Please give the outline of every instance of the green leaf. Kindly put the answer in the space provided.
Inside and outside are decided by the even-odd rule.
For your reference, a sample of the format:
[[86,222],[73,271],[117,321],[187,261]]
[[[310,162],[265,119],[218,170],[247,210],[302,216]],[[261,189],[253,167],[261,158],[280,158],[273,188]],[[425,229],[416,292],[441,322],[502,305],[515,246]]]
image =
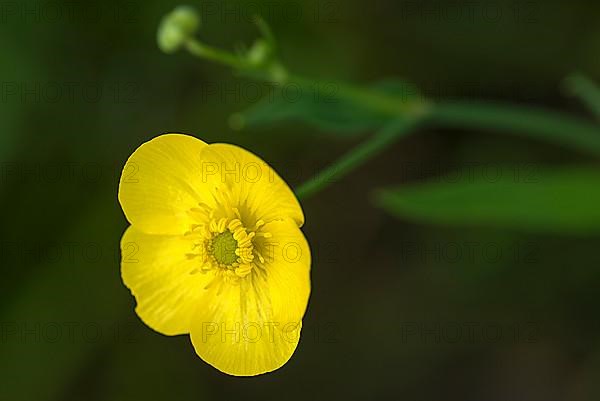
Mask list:
[[315,82],[293,81],[279,88],[248,110],[235,116],[233,124],[242,127],[254,127],[285,122],[299,122],[324,131],[342,134],[354,134],[380,128],[387,123],[398,119],[404,112],[409,118],[414,108],[419,106],[420,96],[415,87],[400,80],[384,80],[364,90],[334,82]]
[[500,167],[496,169],[474,169],[467,174],[465,172],[423,184],[407,186],[399,188],[382,190],[376,194],[376,203],[391,214],[403,219],[438,224],[467,225],[481,225],[560,233],[581,233],[600,232],[600,170],[582,167],[570,168],[540,168],[533,171],[522,166]]

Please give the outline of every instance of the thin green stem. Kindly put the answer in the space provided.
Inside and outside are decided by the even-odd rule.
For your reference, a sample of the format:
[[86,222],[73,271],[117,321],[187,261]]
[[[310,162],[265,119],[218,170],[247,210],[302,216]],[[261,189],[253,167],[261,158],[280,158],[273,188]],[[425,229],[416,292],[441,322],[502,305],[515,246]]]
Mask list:
[[435,105],[428,114],[427,118],[428,122],[444,127],[466,128],[493,131],[523,136],[554,143],[579,151],[600,155],[600,128],[596,125],[583,120],[560,113],[542,109],[493,103],[469,102],[448,102]]
[[194,39],[190,39],[185,42],[185,48],[193,55],[200,58],[207,59],[211,61],[226,65],[234,69],[245,70],[250,67],[244,60],[229,52],[206,45]]
[[394,121],[383,128],[371,138],[362,143],[335,162],[316,176],[299,186],[295,192],[299,199],[306,199],[353,171],[378,154],[399,138],[404,136],[412,131],[416,126],[420,120],[416,118],[409,119],[403,118]]
[[396,140],[409,134],[419,123],[439,125],[445,127],[469,128],[512,133],[552,142],[581,151],[600,155],[600,129],[595,125],[558,113],[554,115],[544,110],[496,104],[452,102],[436,104],[420,117],[412,117],[400,116],[400,120],[385,127],[377,134],[349,152],[318,175],[297,188],[296,193],[300,199],[306,199],[357,168],[376,155]]
[[[306,198],[325,188],[334,180],[343,177],[376,155],[397,139],[409,133],[417,124],[422,122],[436,126],[502,132],[554,143],[576,150],[600,156],[600,129],[597,125],[562,113],[541,109],[494,103],[468,102],[447,102],[433,103],[420,97],[408,100],[376,91],[338,83],[338,91],[336,96],[385,115],[389,115],[391,123],[386,126],[377,134],[348,153],[317,176],[300,186],[296,191],[299,198]],[[227,65],[257,79],[268,81],[273,79],[282,83],[295,83],[305,88],[320,90],[320,82],[297,76],[288,75],[279,63],[256,66],[251,65],[245,60],[229,52],[207,46],[194,40],[189,40],[186,44],[188,51],[193,55]],[[600,91],[590,82],[579,76],[570,86],[600,117]],[[272,66],[280,66],[279,70]]]
[[[368,108],[390,116],[390,118],[407,117],[422,117],[428,122],[437,126],[494,131],[502,133],[510,133],[516,135],[554,143],[579,151],[600,155],[600,129],[596,124],[559,112],[537,108],[497,103],[475,102],[444,102],[434,103],[418,98],[412,101],[408,101],[367,89],[358,88],[348,85],[340,85],[338,95]],[[304,86],[321,87],[313,81],[293,75],[290,80]]]

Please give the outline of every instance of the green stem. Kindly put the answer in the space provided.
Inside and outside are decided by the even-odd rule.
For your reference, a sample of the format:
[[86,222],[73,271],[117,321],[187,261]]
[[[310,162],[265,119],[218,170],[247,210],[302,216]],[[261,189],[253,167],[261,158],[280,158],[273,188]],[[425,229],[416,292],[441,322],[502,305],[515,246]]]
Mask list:
[[420,123],[428,123],[445,127],[469,128],[512,133],[552,142],[581,151],[600,155],[600,129],[594,125],[559,113],[553,114],[544,110],[506,105],[462,102],[441,103],[431,107],[421,116],[406,116],[395,114],[400,120],[385,127],[377,134],[346,154],[315,177],[298,187],[296,191],[298,198],[305,199],[320,191],[336,180],[346,175],[379,153],[396,140],[408,134]]
[[333,182],[338,180],[353,171],[378,154],[399,138],[411,132],[418,124],[420,120],[416,118],[402,118],[402,119],[394,121],[383,128],[371,138],[347,153],[327,168],[317,175],[297,188],[295,192],[299,199],[305,199],[318,192],[326,187]]
[[[392,118],[407,117],[422,117],[428,122],[436,126],[493,131],[521,136],[554,143],[582,152],[600,155],[600,129],[596,124],[558,112],[538,108],[486,102],[444,102],[434,103],[418,98],[412,101],[408,101],[374,91],[341,84],[337,95],[372,110],[377,111]],[[314,82],[302,77],[293,76],[290,80],[304,86],[321,87]]]
[[245,70],[250,67],[244,60],[229,52],[206,45],[194,39],[190,39],[185,42],[185,48],[193,55],[200,58],[207,59],[211,61],[226,65],[232,68],[240,70]]
[[600,128],[596,125],[583,120],[560,113],[541,109],[492,103],[468,102],[447,102],[438,104],[430,110],[426,118],[429,122],[439,126],[505,132],[528,137],[561,145],[576,150],[600,156]]
[[[492,103],[470,102],[447,102],[433,103],[420,97],[409,101],[390,95],[349,85],[338,84],[337,96],[382,114],[390,116],[390,121],[396,121],[385,127],[376,135],[351,151],[320,174],[299,187],[296,194],[301,198],[306,198],[328,186],[332,180],[341,178],[376,155],[401,136],[408,133],[419,123],[424,122],[437,126],[503,132],[555,143],[576,150],[591,153],[600,157],[600,130],[597,125],[565,114],[542,109]],[[187,50],[193,55],[227,65],[262,80],[274,79],[283,83],[292,82],[307,88],[319,90],[320,86],[317,81],[276,72],[271,65],[258,67],[249,65],[246,61],[230,53],[204,45],[194,40],[186,42]],[[586,100],[587,104],[600,115],[600,92],[589,82],[579,78],[576,85],[572,84],[579,96]]]

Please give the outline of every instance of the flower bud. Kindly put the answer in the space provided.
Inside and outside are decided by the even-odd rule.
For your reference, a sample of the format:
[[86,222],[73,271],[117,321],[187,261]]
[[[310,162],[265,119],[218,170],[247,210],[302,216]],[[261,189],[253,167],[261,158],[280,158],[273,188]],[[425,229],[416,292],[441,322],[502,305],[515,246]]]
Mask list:
[[270,44],[266,40],[262,39],[258,39],[250,49],[246,56],[248,61],[251,65],[259,67],[264,65],[271,60],[272,54],[272,48]]
[[172,53],[179,49],[186,41],[195,34],[200,25],[200,18],[196,11],[191,7],[187,6],[178,6],[171,12],[163,17],[158,30],[157,39],[159,48],[166,53]]

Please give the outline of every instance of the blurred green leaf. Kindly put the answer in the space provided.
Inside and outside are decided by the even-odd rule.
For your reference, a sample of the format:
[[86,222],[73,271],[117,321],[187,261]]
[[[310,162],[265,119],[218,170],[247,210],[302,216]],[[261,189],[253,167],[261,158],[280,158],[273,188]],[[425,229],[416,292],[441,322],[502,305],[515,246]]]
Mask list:
[[577,233],[600,232],[600,170],[582,167],[557,169],[541,168],[535,171],[518,166],[512,167],[500,167],[496,169],[475,169],[467,174],[459,174],[422,184],[383,190],[376,195],[376,201],[378,205],[393,215],[404,219],[438,224],[471,225],[483,225],[560,233]]
[[[355,134],[366,131],[379,128],[392,120],[397,120],[400,111],[407,109],[419,100],[420,95],[415,86],[394,78],[376,83],[364,91],[334,82],[297,83],[293,82],[285,85],[275,90],[250,109],[236,116],[234,126],[238,123],[242,126],[254,127],[285,122],[299,122],[324,131],[342,134]],[[399,112],[391,114],[388,109],[393,107]],[[380,107],[383,102],[390,108]]]
[[[118,247],[123,221],[114,199],[114,193],[98,198],[98,203],[91,206],[80,222],[65,238],[57,238],[53,252],[43,257],[28,283],[22,286],[16,296],[9,300],[4,300],[0,312],[0,353],[3,362],[0,366],[0,375],[3,379],[0,388],[0,400],[61,400],[95,355],[122,342],[135,341],[127,327],[123,325],[123,319],[134,315],[131,297],[121,283],[118,256]],[[35,243],[17,244],[27,249],[35,249]],[[15,264],[9,268],[20,268]]]
[[542,108],[498,103],[494,102],[464,101],[438,102],[427,117],[428,121],[436,125],[447,128],[470,129],[485,132],[497,132],[526,137],[558,145],[575,150],[600,156],[600,129],[598,125],[576,117]]

